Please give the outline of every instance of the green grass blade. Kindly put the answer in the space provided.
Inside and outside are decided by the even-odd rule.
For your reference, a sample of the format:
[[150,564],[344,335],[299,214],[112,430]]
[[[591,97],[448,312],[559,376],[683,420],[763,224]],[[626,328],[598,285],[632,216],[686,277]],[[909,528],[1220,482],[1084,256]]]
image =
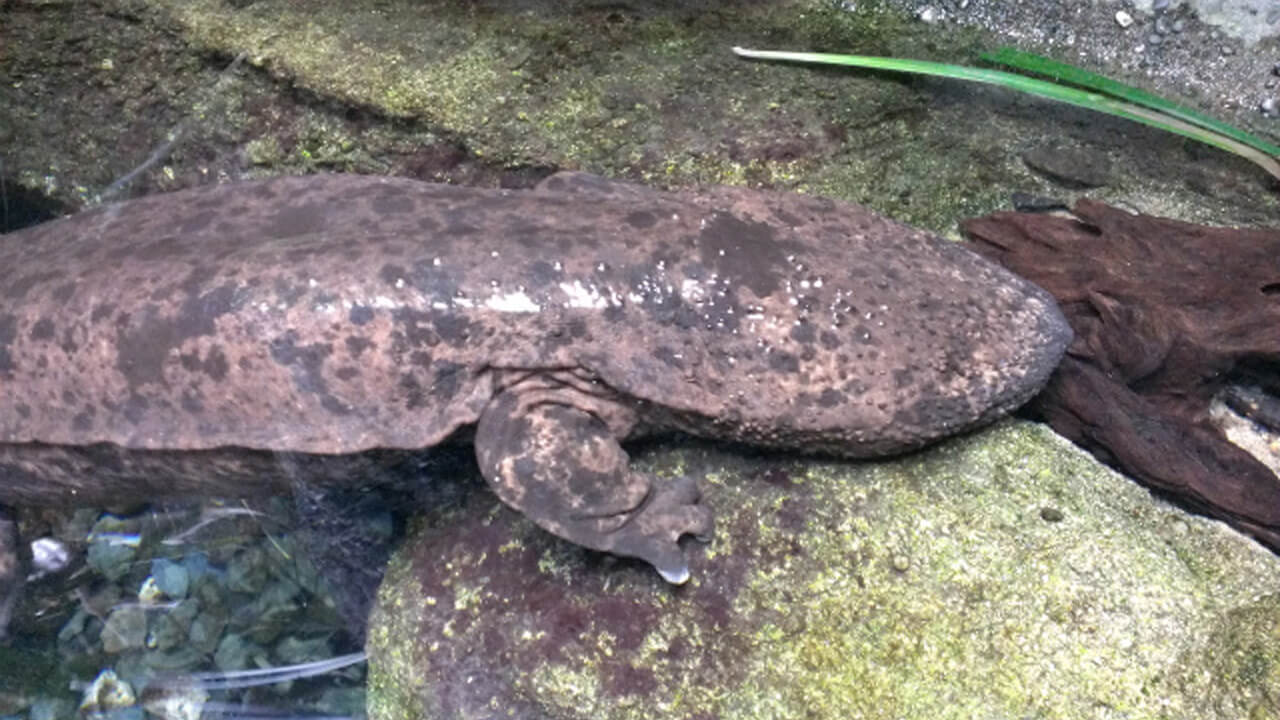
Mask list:
[[1280,179],[1280,161],[1266,152],[1208,128],[1106,95],[1003,71],[939,63],[920,60],[837,54],[755,50],[734,47],[735,54],[749,58],[850,66],[944,77],[998,85],[1032,95],[1124,118],[1196,140],[1246,158]]
[[1056,82],[1064,82],[1087,88],[1146,107],[1229,137],[1273,156],[1280,155],[1280,146],[1273,145],[1253,135],[1194,110],[1142,90],[1080,68],[1042,56],[1012,48],[1004,47],[994,52],[984,53],[980,57],[991,62],[1050,77]]

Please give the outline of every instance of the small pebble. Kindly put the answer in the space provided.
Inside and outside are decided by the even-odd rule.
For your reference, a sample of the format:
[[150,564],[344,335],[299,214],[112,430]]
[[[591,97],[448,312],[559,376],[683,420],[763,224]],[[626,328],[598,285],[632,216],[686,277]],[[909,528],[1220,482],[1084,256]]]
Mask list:
[[1116,12],[1115,19],[1118,25],[1123,28],[1128,28],[1133,24],[1134,20],[1131,14],[1123,10],[1121,10]]
[[1149,44],[1154,45],[1159,45],[1164,39],[1162,35],[1155,33],[1153,33],[1148,36],[1147,40]]
[[1275,97],[1268,97],[1259,104],[1259,109],[1265,116],[1271,118],[1280,117],[1280,104]]
[[44,537],[31,542],[32,565],[37,575],[42,575],[61,571],[69,565],[71,557],[66,545],[57,539],[49,537]]
[[1174,33],[1182,33],[1185,29],[1186,24],[1184,20],[1178,19],[1173,22],[1171,28]]
[[1235,47],[1228,45],[1222,45],[1220,49],[1222,55],[1226,56],[1230,56],[1235,54]]
[[1158,17],[1155,22],[1154,25],[1155,32],[1164,35],[1169,34],[1171,27],[1171,23],[1166,17]]
[[918,19],[928,24],[934,24],[942,20],[943,14],[941,10],[930,5],[920,9],[917,15]]
[[1169,0],[1154,0],[1152,7],[1153,11],[1157,12],[1161,12],[1167,9],[1170,4]]
[[899,572],[906,572],[910,567],[910,561],[908,557],[904,555],[895,555],[892,560],[892,563],[895,570]]
[[1272,69],[1272,73],[1277,76],[1280,76],[1280,61],[1274,65]]

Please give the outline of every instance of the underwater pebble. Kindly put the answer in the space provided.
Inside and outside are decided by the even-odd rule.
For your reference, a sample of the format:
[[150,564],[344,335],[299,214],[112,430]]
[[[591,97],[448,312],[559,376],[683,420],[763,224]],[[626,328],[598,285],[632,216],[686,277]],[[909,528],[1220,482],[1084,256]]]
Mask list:
[[89,544],[87,554],[87,564],[109,580],[115,581],[120,579],[131,569],[133,560],[137,555],[140,539],[136,531],[135,523],[108,514],[101,517],[94,525],[89,535]]
[[259,547],[255,546],[238,553],[234,556],[227,569],[227,588],[234,592],[257,594],[265,586],[268,577],[265,552]]
[[1118,25],[1123,28],[1128,28],[1133,24],[1134,20],[1131,14],[1123,10],[1115,12],[1115,20]]
[[1167,9],[1170,4],[1170,0],[1154,0],[1152,7],[1153,11],[1157,12],[1161,12]]
[[255,643],[245,640],[242,636],[233,633],[225,636],[219,644],[214,656],[214,662],[217,668],[224,672],[259,667],[265,667],[270,665],[268,655],[265,649]]
[[205,666],[207,662],[207,654],[190,647],[183,647],[167,652],[155,650],[147,652],[142,658],[142,665],[154,673],[172,674],[191,671]]
[[917,13],[917,18],[927,24],[935,24],[943,19],[944,15],[941,10],[931,5],[921,8]]
[[79,709],[82,714],[93,713],[104,713],[130,707],[136,705],[136,695],[129,683],[119,678],[115,671],[109,669],[100,672],[83,695]]
[[165,558],[158,558],[151,561],[151,572],[158,588],[165,596],[176,600],[185,598],[189,589],[190,575],[186,566]]
[[1148,44],[1153,45],[1158,45],[1164,40],[1163,36],[1157,33],[1151,33],[1147,38]]
[[1183,19],[1179,19],[1172,22],[1171,28],[1174,33],[1182,33],[1185,29],[1186,24]]
[[73,703],[63,698],[55,698],[43,697],[34,701],[28,711],[28,720],[58,720],[75,716],[75,707]]
[[195,618],[188,632],[188,638],[193,648],[206,652],[211,652],[217,647],[223,631],[226,626],[226,617],[215,613],[206,612]]
[[164,600],[165,596],[159,587],[154,576],[147,576],[139,588],[137,595],[138,601],[144,605],[156,605]]
[[32,579],[48,574],[59,572],[69,564],[71,555],[65,544],[59,540],[49,537],[44,537],[31,542],[32,566],[35,571]]
[[1275,97],[1268,97],[1260,102],[1259,107],[1260,111],[1266,116],[1272,118],[1280,116],[1280,105]]
[[333,657],[336,653],[328,637],[321,637],[313,639],[303,639],[293,636],[285,636],[274,648],[276,659],[283,665],[291,665],[309,663]]
[[149,688],[144,691],[143,706],[149,714],[162,720],[200,720],[205,710],[205,705],[209,699],[209,693],[195,681],[171,682],[155,689]]
[[103,651],[112,654],[117,654],[128,650],[141,648],[145,645],[147,620],[145,610],[136,604],[117,609],[108,616],[102,634]]

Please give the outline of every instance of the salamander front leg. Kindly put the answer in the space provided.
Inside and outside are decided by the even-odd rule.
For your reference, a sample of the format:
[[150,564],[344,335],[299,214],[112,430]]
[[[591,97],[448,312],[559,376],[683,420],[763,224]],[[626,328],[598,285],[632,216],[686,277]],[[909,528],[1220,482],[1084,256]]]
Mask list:
[[597,414],[541,396],[536,403],[521,402],[520,394],[507,391],[493,400],[479,420],[475,443],[481,471],[501,499],[553,534],[590,548],[642,559],[653,565],[666,581],[679,585],[689,578],[689,569],[677,540],[690,533],[709,540],[714,524],[694,481],[687,478],[667,483],[657,483],[651,475],[631,470],[618,438]]

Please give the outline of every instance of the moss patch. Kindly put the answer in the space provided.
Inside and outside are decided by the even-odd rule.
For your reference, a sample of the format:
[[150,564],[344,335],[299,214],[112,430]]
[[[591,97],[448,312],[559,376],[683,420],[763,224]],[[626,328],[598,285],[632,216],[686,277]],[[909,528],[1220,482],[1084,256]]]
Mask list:
[[[1280,563],[1237,534],[1152,500],[1144,490],[1106,470],[1038,425],[1010,421],[982,435],[952,441],[930,452],[885,463],[810,462],[772,456],[747,458],[698,445],[643,454],[641,462],[664,476],[687,471],[699,476],[720,523],[711,546],[690,546],[694,578],[685,588],[666,587],[650,569],[557,542],[479,492],[447,515],[429,514],[394,563],[375,623],[375,637],[392,638],[393,645],[370,647],[374,686],[432,718],[482,712],[574,718],[938,717],[1090,717],[1102,706],[1131,717],[1238,717],[1228,711],[1204,714],[1201,694],[1179,678],[1213,677],[1224,709],[1240,708],[1274,687],[1274,658],[1256,632],[1280,621],[1275,603],[1256,603],[1255,594],[1280,580]],[[418,685],[403,691],[392,682],[411,668]],[[409,625],[393,616],[398,606],[413,608]]]

